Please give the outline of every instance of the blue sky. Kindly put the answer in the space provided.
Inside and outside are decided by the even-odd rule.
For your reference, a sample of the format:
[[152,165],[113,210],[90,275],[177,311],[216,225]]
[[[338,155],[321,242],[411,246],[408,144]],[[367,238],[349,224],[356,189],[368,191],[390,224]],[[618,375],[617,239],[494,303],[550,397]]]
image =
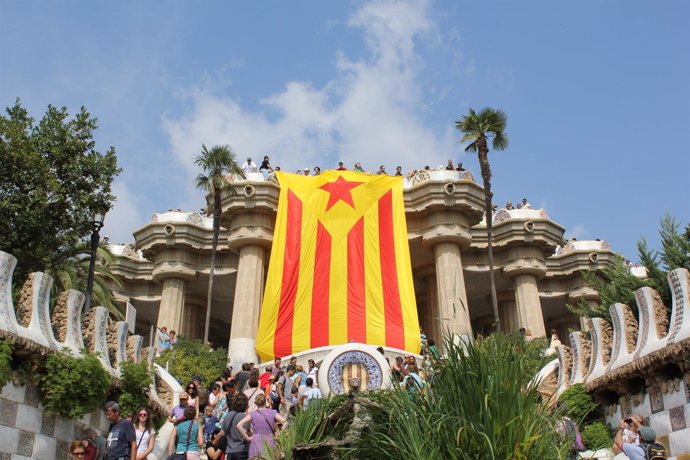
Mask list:
[[686,1],[500,1],[215,2],[209,1],[31,2],[1,0],[0,5],[0,102],[7,108],[18,96],[36,118],[50,105],[67,106],[72,112],[84,104],[101,122],[96,138],[101,150],[115,145],[123,172],[114,185],[119,201],[108,216],[105,232],[116,242],[132,241],[131,231],[145,224],[153,212],[170,208],[197,209],[204,205],[202,194],[192,187],[196,170],[191,161],[202,145],[230,144],[240,158],[270,154],[273,163],[288,170],[361,161],[367,169],[402,164],[404,171],[459,159],[479,177],[476,158],[463,153],[453,122],[470,108],[495,107],[506,111],[511,145],[505,152],[491,152],[496,203],[527,198],[580,239],[604,238],[621,254],[636,261],[635,242],[644,235],[656,246],[659,219],[667,210],[685,226],[690,220],[690,3]]

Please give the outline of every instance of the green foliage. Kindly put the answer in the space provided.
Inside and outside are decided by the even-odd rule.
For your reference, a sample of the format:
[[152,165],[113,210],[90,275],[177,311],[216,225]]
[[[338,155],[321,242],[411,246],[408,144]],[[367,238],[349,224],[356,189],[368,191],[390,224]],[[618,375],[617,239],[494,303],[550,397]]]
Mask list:
[[227,350],[223,348],[212,349],[198,341],[191,341],[184,338],[180,337],[174,349],[165,351],[156,359],[156,363],[165,368],[167,364],[168,372],[175,377],[184,387],[193,377],[197,375],[202,377],[205,383],[211,382],[217,380],[227,365]]
[[611,322],[609,307],[615,303],[622,303],[628,305],[636,316],[637,308],[634,291],[646,285],[645,281],[633,275],[625,265],[625,261],[620,257],[616,257],[612,266],[603,269],[600,273],[594,272],[581,272],[585,282],[600,294],[600,304],[596,308],[583,301],[576,305],[567,305],[572,312],[584,317],[599,317]]
[[579,425],[583,425],[588,422],[595,420],[601,416],[600,408],[594,401],[592,397],[587,391],[584,385],[580,384],[576,384],[571,386],[560,395],[559,401],[564,407],[564,413]]
[[120,383],[120,389],[121,393],[117,399],[123,414],[130,414],[142,407],[147,407],[149,404],[149,398],[150,386],[153,381],[152,375],[148,368],[147,363],[143,362],[139,363],[125,362],[120,365],[121,374]]
[[60,415],[69,418],[78,418],[99,408],[104,402],[111,384],[111,377],[103,367],[95,354],[82,350],[82,357],[75,357],[68,353],[53,353],[47,356],[44,364],[45,368],[38,377],[38,382],[42,397],[42,402],[47,413]]
[[15,105],[6,109],[7,116],[0,116],[0,245],[0,249],[11,253],[19,259],[14,279],[22,280],[28,272],[57,268],[74,246],[92,232],[92,214],[98,210],[109,209],[115,199],[110,189],[113,179],[120,172],[113,147],[105,153],[96,152],[93,137],[98,122],[83,108],[71,119],[66,109],[50,106],[37,124],[17,99]]
[[[522,358],[525,369],[525,374],[528,378],[530,380],[547,364],[554,359],[554,355],[546,355],[545,352],[549,347],[550,340],[546,337],[538,337],[528,341],[524,341]],[[520,338],[514,335],[513,340],[517,340]]]
[[613,439],[611,435],[611,432],[607,425],[601,422],[594,422],[581,429],[581,434],[583,442],[586,448],[594,450],[610,447],[613,443]]
[[11,342],[4,339],[0,339],[0,389],[8,382],[12,379],[12,355],[13,345]]
[[[402,389],[361,394],[359,403],[367,407],[371,418],[358,440],[346,448],[340,448],[341,458],[374,459],[380,460],[406,458],[435,460],[440,458],[459,459],[552,459],[565,458],[569,446],[564,444],[554,429],[558,420],[542,403],[535,386],[528,384],[534,375],[532,351],[528,351],[521,336],[496,333],[488,337],[466,346],[445,340],[447,358],[441,362],[430,388],[413,395]],[[287,428],[298,432],[290,442],[279,444],[279,450],[289,458],[288,446],[329,439],[342,440],[345,431],[352,428],[352,410],[340,400],[327,400],[297,428]],[[339,412],[343,414],[338,430],[324,426],[325,415]]]

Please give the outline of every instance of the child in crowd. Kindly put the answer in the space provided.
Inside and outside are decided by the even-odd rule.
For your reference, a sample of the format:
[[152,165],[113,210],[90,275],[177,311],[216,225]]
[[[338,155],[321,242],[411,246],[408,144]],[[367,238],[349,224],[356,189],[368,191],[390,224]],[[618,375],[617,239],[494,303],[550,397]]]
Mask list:
[[213,413],[213,408],[210,406],[206,406],[205,411],[205,415],[202,419],[203,431],[204,442],[208,443],[213,440],[213,434],[217,424],[219,420]]

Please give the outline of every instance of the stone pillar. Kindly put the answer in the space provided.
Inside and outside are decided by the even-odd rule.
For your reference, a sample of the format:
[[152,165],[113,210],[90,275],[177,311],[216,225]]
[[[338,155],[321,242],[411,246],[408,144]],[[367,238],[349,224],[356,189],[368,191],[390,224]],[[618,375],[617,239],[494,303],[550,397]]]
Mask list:
[[515,283],[516,289],[515,296],[519,319],[521,327],[531,330],[533,336],[538,337],[545,336],[546,334],[542,312],[537,284],[537,277],[530,273],[523,273],[515,276]]
[[467,299],[460,250],[460,246],[454,242],[440,242],[434,246],[436,267],[437,293],[438,297],[437,301],[440,320],[440,330],[442,334],[447,331],[456,336],[471,338],[472,334],[469,311],[469,307]]
[[161,299],[157,324],[159,328],[167,325],[168,331],[173,330],[178,332],[181,330],[185,298],[185,281],[181,279],[172,277],[164,279],[162,288]]
[[436,276],[430,275],[425,279],[426,283],[427,309],[429,330],[426,332],[428,337],[432,338],[438,347],[442,346],[442,331],[440,330],[439,315],[437,292],[437,283]]
[[264,263],[265,251],[263,247],[256,245],[248,245],[240,247],[238,267],[235,289],[228,354],[233,368],[239,368],[243,362],[258,362],[256,350],[256,339],[259,319],[259,315],[264,285]]
[[[518,310],[514,291],[504,291],[499,293],[498,292],[499,313],[502,331],[509,333],[518,331],[520,325]],[[489,302],[491,301],[489,296]]]
[[199,323],[204,320],[206,305],[202,306],[196,303],[186,303],[184,307],[183,313],[182,335],[191,340],[199,339],[199,338],[203,339],[203,328],[200,336],[199,331]]
[[[600,304],[600,297],[597,291],[588,286],[582,286],[577,289],[569,293],[567,303],[571,305],[576,305],[582,301],[586,301],[592,308],[597,308]],[[580,329],[583,331],[589,331],[589,324],[585,317],[579,317]]]

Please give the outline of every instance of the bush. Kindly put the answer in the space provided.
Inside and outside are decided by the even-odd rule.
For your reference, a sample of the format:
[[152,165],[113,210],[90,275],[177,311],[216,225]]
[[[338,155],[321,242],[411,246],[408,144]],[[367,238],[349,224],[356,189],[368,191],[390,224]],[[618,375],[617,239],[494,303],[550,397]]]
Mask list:
[[3,339],[0,339],[0,388],[2,388],[7,382],[11,380],[12,376],[12,343]]
[[167,365],[168,372],[180,382],[183,386],[192,380],[192,377],[197,375],[202,377],[204,382],[207,384],[218,379],[227,365],[227,350],[223,348],[212,349],[198,341],[191,341],[180,337],[174,349],[163,352],[155,361],[165,369]]
[[611,447],[613,440],[609,427],[605,424],[601,422],[594,422],[584,427],[581,431],[582,440],[586,448],[594,450]]
[[95,354],[91,353],[84,349],[81,357],[75,357],[68,353],[53,353],[48,355],[44,363],[45,368],[38,377],[38,382],[42,397],[42,402],[47,413],[60,415],[69,418],[78,418],[101,407],[105,400],[111,384],[111,378]]
[[594,401],[591,396],[587,391],[584,385],[580,384],[574,384],[561,394],[559,401],[564,407],[564,411],[566,415],[576,422],[579,426],[583,426],[589,422],[597,420],[601,415],[599,406]]
[[121,413],[128,415],[133,413],[143,407],[147,407],[149,403],[149,398],[150,386],[153,380],[146,362],[139,363],[125,362],[120,365],[121,374],[120,383],[120,389],[121,393],[117,399],[121,409]]

